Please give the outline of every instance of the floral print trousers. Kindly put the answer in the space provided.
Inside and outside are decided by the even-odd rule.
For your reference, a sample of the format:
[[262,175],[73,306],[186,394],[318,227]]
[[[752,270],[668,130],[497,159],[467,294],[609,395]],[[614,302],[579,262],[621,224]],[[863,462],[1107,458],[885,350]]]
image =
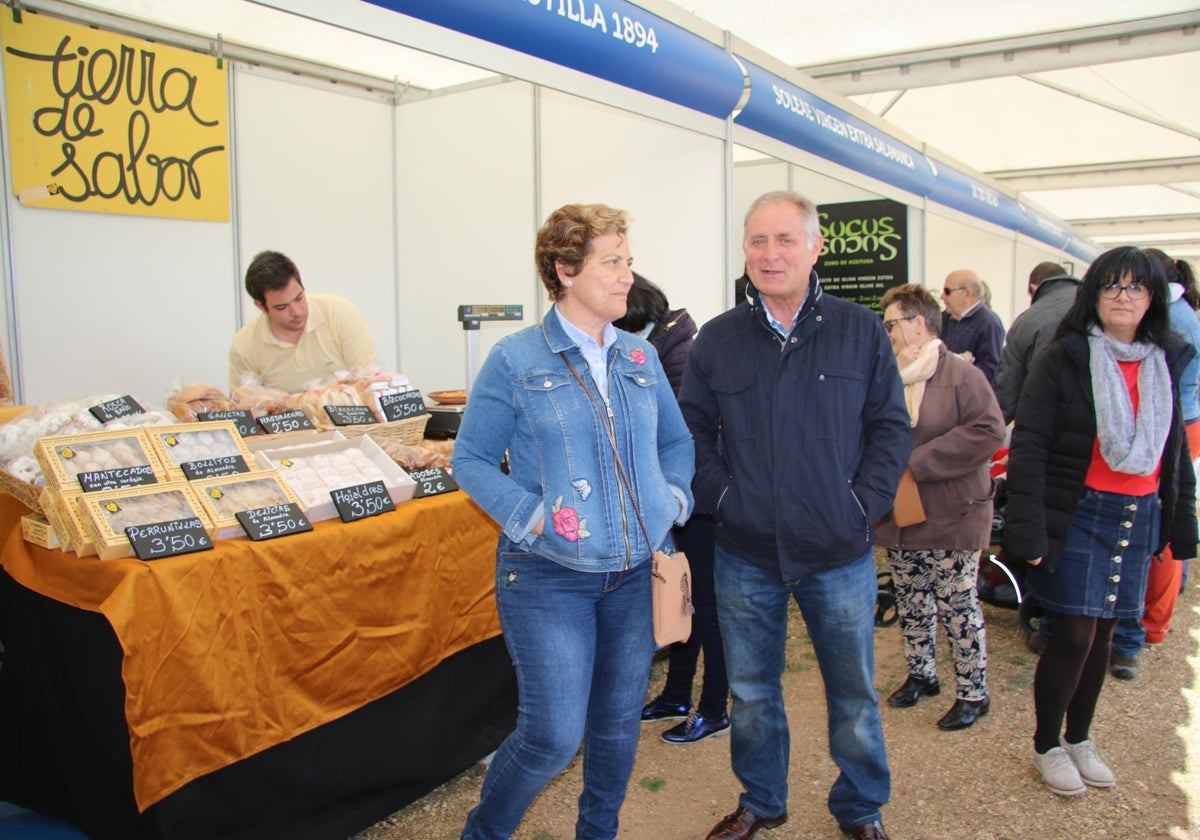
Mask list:
[[957,699],[979,701],[987,695],[986,676],[986,631],[977,592],[977,575],[981,551],[975,550],[889,550],[888,557],[897,597],[899,618],[909,674],[928,680],[936,677],[936,628],[939,617],[948,637],[954,663]]

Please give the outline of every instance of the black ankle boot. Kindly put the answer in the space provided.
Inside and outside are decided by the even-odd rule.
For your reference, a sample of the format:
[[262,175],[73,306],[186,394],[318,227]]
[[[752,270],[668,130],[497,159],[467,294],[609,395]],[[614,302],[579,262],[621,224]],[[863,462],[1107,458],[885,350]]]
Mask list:
[[903,685],[888,697],[887,704],[893,707],[904,708],[914,706],[922,696],[937,696],[940,692],[940,685],[937,678],[927,680],[910,674]]
[[957,699],[948,712],[937,723],[938,727],[944,730],[953,731],[968,728],[974,724],[978,718],[988,713],[990,706],[990,699],[986,696],[978,701],[969,701],[961,699]]

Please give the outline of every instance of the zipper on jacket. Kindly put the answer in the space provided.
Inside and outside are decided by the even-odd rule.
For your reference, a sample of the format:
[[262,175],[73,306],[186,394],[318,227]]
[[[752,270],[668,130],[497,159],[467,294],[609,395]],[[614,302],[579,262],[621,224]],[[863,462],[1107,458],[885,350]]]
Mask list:
[[[622,530],[626,556],[623,571],[627,571],[631,565],[632,555],[632,549],[629,536],[629,525],[624,496],[624,480],[617,481],[618,500],[619,500],[623,526]],[[615,419],[609,397],[603,396],[610,431],[615,446],[616,441],[615,428]]]
[[870,535],[871,524],[870,523],[864,507],[854,491],[850,482],[847,482],[849,491],[866,524],[864,535],[864,539],[868,544],[871,542]]

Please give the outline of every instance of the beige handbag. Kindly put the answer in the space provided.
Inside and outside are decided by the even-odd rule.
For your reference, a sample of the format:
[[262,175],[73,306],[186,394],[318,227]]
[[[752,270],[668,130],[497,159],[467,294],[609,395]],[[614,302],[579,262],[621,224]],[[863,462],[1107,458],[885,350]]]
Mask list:
[[[668,553],[660,549],[653,552],[651,562],[652,613],[655,644],[660,647],[687,640],[691,635],[694,610],[689,562],[682,551]],[[614,432],[593,396],[564,353],[560,353],[564,361],[595,407],[608,436],[618,470],[626,487],[640,527],[649,546],[651,542],[634,493],[618,451]]]
[[694,609],[691,597],[690,566],[684,553],[679,550],[670,555],[659,549],[654,554],[652,560],[652,606],[655,643],[660,648],[676,642],[686,642],[691,634]]

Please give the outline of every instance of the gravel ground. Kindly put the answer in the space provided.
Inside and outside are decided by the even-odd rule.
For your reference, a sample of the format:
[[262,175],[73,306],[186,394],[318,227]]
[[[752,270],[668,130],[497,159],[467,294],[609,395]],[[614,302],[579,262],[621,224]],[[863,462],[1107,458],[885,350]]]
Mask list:
[[[881,706],[894,784],[891,801],[883,810],[885,824],[894,840],[969,838],[980,840],[1091,838],[1200,840],[1200,586],[1194,581],[1181,598],[1167,642],[1143,652],[1139,678],[1130,682],[1107,679],[1091,734],[1118,778],[1117,787],[1070,798],[1055,796],[1044,787],[1032,764],[1032,673],[1037,658],[1026,650],[1015,611],[984,605],[989,639],[991,712],[970,730],[946,733],[934,725],[954,699],[946,692],[906,710]],[[701,840],[720,818],[734,809],[740,788],[729,767],[728,737],[685,746],[666,745],[658,736],[670,723],[645,725],[621,820],[620,837],[626,840]],[[794,616],[784,687],[792,730],[789,823],[775,830],[759,832],[755,840],[822,840],[842,837],[824,803],[836,771],[826,750],[824,703],[814,656],[802,622]],[[477,799],[484,771],[476,766],[352,840],[454,840]],[[581,786],[581,761],[577,759],[534,803],[514,838],[518,840],[567,840],[574,837],[575,801]],[[877,629],[877,688],[882,698],[899,686],[905,675],[899,627]],[[650,693],[660,690],[665,668],[654,665]],[[949,661],[943,659],[939,668],[944,682],[953,682]]]

